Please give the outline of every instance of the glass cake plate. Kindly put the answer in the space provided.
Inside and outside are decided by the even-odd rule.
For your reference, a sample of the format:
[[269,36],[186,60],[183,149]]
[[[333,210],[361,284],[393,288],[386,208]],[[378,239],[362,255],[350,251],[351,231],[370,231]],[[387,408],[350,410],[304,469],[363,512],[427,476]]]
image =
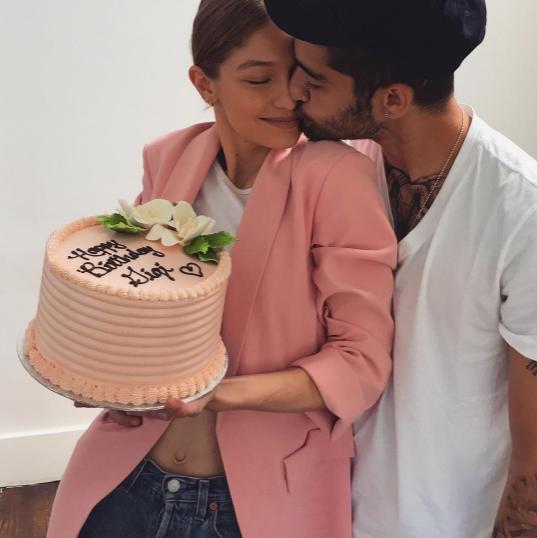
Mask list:
[[[97,401],[73,393],[69,391],[65,390],[42,377],[32,366],[28,357],[24,352],[25,331],[17,341],[17,354],[22,365],[29,374],[44,387],[55,393],[82,404],[92,407],[133,412],[155,411],[164,409],[164,404],[143,405],[139,406]],[[206,388],[189,397],[182,399],[186,403],[197,400],[210,392],[221,382],[225,375],[228,367],[228,358],[226,354],[224,360],[224,364],[221,371]]]

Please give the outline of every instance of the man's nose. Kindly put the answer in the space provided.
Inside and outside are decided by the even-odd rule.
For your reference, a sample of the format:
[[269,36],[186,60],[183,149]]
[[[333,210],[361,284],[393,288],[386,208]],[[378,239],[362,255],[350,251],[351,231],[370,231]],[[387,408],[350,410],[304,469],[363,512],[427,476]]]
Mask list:
[[306,86],[304,77],[300,75],[299,70],[296,70],[293,74],[290,80],[289,87],[289,92],[292,99],[298,103],[303,102],[309,102],[310,96]]

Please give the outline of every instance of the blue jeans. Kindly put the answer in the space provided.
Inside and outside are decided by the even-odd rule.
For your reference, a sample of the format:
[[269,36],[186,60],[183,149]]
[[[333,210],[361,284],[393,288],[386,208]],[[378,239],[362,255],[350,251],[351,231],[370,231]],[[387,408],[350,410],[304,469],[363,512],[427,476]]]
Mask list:
[[241,538],[240,532],[234,511],[228,486],[224,476],[204,479],[174,475],[165,472],[149,459],[144,459],[122,483],[93,509],[78,538]]

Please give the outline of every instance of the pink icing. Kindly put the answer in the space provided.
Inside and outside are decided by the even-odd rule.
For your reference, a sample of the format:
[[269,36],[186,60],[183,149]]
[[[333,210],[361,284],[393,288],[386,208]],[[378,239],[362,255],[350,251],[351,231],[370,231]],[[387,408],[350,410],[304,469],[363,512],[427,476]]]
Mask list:
[[164,385],[137,385],[108,383],[74,374],[43,355],[36,346],[34,323],[32,322],[28,328],[25,341],[25,352],[29,359],[32,366],[41,376],[59,387],[74,394],[100,402],[106,402],[137,406],[164,403],[168,397],[187,398],[205,389],[221,373],[225,363],[225,350],[223,344],[219,342],[205,366],[195,375],[189,378],[179,380],[175,383],[171,381]]

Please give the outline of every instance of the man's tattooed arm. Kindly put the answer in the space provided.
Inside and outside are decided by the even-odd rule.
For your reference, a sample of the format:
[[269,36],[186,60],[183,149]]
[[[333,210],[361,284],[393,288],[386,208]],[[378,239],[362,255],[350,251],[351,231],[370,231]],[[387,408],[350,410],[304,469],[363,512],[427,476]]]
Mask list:
[[510,424],[512,439],[512,453],[509,472],[509,478],[497,516],[492,538],[537,538],[537,424],[535,420],[537,413],[537,362],[530,360],[510,347],[509,352],[509,402]]
[[506,492],[499,517],[494,529],[493,538],[526,538],[537,537],[537,470],[533,475],[520,477],[510,483]]

